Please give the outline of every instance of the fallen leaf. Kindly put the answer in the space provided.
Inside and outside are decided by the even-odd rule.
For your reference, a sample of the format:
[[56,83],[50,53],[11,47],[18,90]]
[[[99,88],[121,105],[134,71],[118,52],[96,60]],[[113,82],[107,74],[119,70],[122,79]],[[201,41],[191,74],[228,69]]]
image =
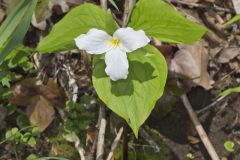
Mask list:
[[18,106],[23,106],[27,107],[26,112],[28,117],[31,124],[37,126],[41,132],[45,130],[52,121],[53,120],[55,111],[54,112],[54,107],[63,107],[65,103],[64,93],[63,92],[60,88],[57,83],[56,83],[51,79],[50,78],[46,86],[39,82],[36,78],[30,78],[21,81],[17,83],[11,88],[12,94],[12,95],[9,100],[11,104],[14,104]]
[[97,131],[96,127],[92,126],[87,126],[86,131],[87,129],[86,143],[85,150],[86,152],[90,152],[93,145],[95,139],[97,135]]
[[197,42],[196,44],[191,46],[187,45],[183,45],[179,46],[180,50],[176,52],[175,56],[174,57],[171,61],[169,68],[170,71],[174,72],[183,77],[191,83],[202,86],[206,89],[211,89],[214,82],[210,76],[207,70],[209,57],[206,49],[203,45],[202,42]]
[[19,82],[14,85],[11,88],[12,95],[9,100],[11,104],[17,105],[20,106],[25,106],[29,105],[31,97],[38,95],[38,90],[36,86],[36,79],[30,78]]
[[32,98],[31,97],[30,103],[27,107],[26,112],[28,117],[31,124],[31,125],[36,126],[38,127],[40,132],[43,132],[50,124],[54,118],[55,111],[53,106],[52,105],[47,99],[42,96],[41,96],[38,95]]
[[32,97],[34,97],[37,95],[41,95],[51,102],[55,106],[57,107],[62,104],[65,104],[64,92],[61,90],[57,83],[56,83],[51,79],[50,78],[46,86],[40,83],[39,82],[36,78],[27,78],[29,79],[25,79],[17,83],[12,87],[11,88],[12,95],[9,100],[12,104],[23,106],[27,106],[30,102]]
[[231,60],[240,55],[240,48],[238,47],[228,47],[230,48],[225,48],[220,51],[217,56],[217,59],[216,59],[218,63],[227,63]]

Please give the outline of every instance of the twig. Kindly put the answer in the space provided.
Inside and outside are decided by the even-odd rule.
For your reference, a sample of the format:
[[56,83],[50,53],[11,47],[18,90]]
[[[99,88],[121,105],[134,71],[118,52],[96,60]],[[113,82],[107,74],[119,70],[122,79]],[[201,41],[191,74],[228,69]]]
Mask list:
[[77,140],[75,142],[75,147],[77,150],[81,158],[81,160],[85,160],[84,151],[83,146],[82,148],[80,140],[78,137]]
[[100,0],[101,7],[106,10],[107,10],[107,0]]
[[185,93],[184,95],[181,96],[181,99],[184,105],[187,110],[190,117],[199,135],[203,143],[209,154],[212,159],[213,160],[220,160],[219,157],[216,152],[205,131],[197,117],[187,97]]
[[185,5],[192,7],[200,8],[205,9],[212,9],[216,11],[218,11],[230,13],[234,13],[234,11],[229,9],[223,8],[220,7],[215,5],[213,6],[206,5],[202,4],[187,2],[180,0],[167,0],[168,2],[180,4]]
[[111,146],[111,150],[107,158],[107,160],[111,160],[118,145],[120,140],[123,133],[123,127],[121,127],[118,132],[116,138],[115,137],[114,141]]
[[125,0],[124,7],[123,20],[122,27],[126,27],[128,23],[130,16],[134,6],[135,6],[136,0]]
[[197,111],[196,112],[197,116],[198,115],[205,112],[206,111],[212,108],[218,103],[224,99],[226,96],[227,98],[228,93],[227,95],[225,95],[217,99],[212,103],[201,109]]
[[[81,142],[78,136],[76,135],[75,134],[76,138],[76,141],[74,143],[75,147],[79,154],[81,158],[81,160],[85,160],[86,159],[84,155],[85,150],[83,148],[81,144]],[[64,110],[62,109],[60,108],[62,107],[56,107],[57,110],[60,115],[61,118],[65,123],[66,119],[66,114]]]
[[98,120],[100,121],[99,130],[98,138],[97,147],[96,157],[98,157],[95,159],[99,160],[103,160],[104,148],[104,142],[105,134],[106,126],[105,111],[104,105],[103,106],[101,103],[100,108],[99,114],[102,115],[98,117],[102,117]]
[[147,141],[149,145],[153,146],[155,152],[160,152],[160,148],[157,144],[151,137],[147,132],[145,129],[141,128],[140,128],[139,132],[140,130],[140,135]]

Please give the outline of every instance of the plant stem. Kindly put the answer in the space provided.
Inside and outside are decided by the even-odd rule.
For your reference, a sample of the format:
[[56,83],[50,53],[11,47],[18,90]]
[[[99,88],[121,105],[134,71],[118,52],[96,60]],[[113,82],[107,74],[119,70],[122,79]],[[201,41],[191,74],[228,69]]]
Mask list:
[[118,145],[120,140],[123,133],[123,127],[121,127],[118,132],[116,138],[115,137],[114,141],[111,146],[111,150],[107,158],[107,160],[111,160]]

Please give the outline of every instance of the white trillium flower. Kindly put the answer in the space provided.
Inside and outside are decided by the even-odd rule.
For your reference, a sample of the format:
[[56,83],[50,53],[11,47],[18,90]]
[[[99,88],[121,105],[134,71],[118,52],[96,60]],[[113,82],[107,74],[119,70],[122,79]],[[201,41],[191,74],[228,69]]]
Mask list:
[[105,62],[106,66],[105,71],[108,76],[114,81],[116,81],[122,79],[126,79],[128,75],[128,71],[129,65],[126,52],[127,53],[131,52],[146,45],[150,42],[150,39],[146,36],[144,31],[140,30],[136,31],[129,27],[125,28],[121,28],[117,29],[113,35],[113,36],[108,35],[106,32],[95,28],[91,29],[85,34],[83,34],[76,38],[75,41],[78,48],[85,51],[90,54],[101,54],[106,53],[105,56]]

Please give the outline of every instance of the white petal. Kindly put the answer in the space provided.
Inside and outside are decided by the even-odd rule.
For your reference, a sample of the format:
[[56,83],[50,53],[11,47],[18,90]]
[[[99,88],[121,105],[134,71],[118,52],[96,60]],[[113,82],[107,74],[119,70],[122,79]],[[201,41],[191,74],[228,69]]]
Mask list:
[[104,31],[96,29],[92,29],[88,31],[87,34],[83,34],[76,38],[75,41],[76,44],[78,48],[82,50],[86,50],[87,53],[92,54],[99,54],[104,53],[110,50],[112,48],[110,48],[108,43],[111,38],[111,36],[110,36]]
[[140,30],[136,31],[129,27],[125,28],[121,28],[116,31],[113,36],[115,38],[119,38],[121,40],[121,44],[120,48],[124,50],[126,52],[131,52],[139,48],[143,47],[149,43],[150,41],[150,39],[146,36],[144,31],[142,30]]
[[121,50],[117,48],[115,49],[113,49],[107,52],[105,56],[105,60],[106,66],[105,71],[108,76],[114,81],[116,81],[122,79],[127,79],[128,74],[128,70],[129,66],[127,57],[126,53]]

